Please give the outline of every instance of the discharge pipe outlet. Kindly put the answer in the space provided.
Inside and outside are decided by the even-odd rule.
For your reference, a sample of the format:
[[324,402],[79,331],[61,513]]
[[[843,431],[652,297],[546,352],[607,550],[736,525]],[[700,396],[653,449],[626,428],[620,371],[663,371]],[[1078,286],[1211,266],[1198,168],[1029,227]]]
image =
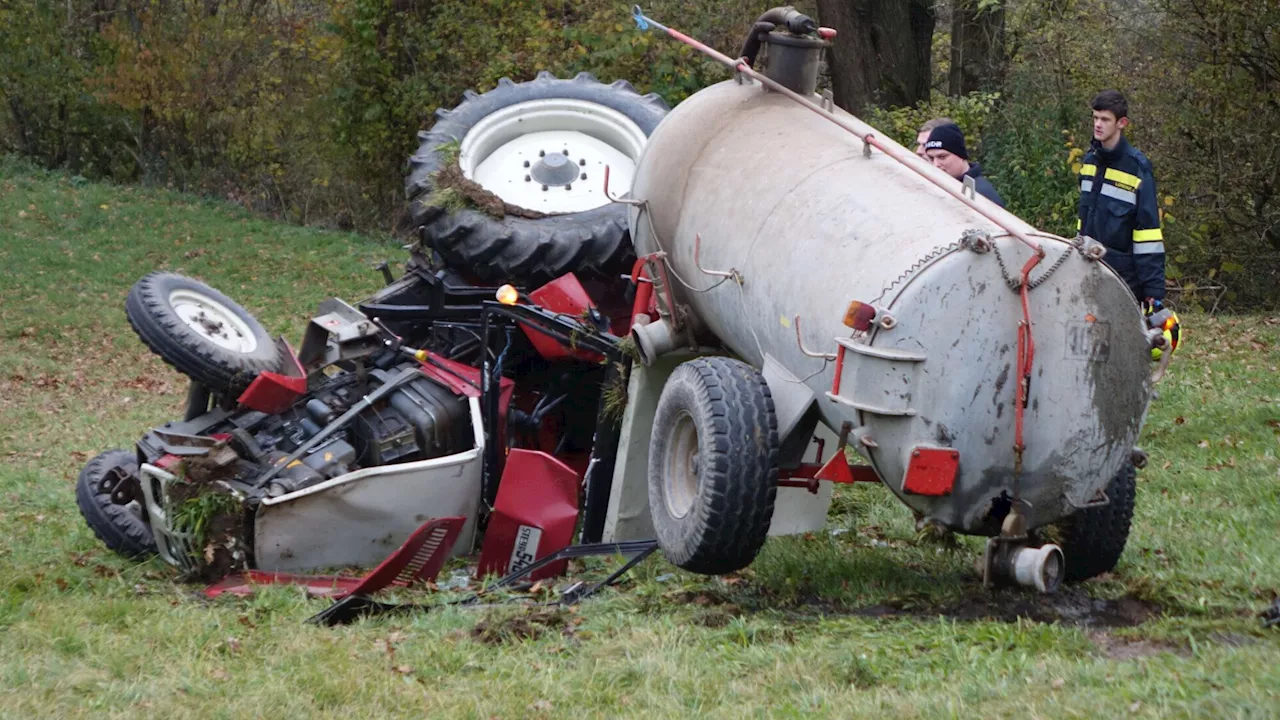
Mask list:
[[1056,591],[1064,575],[1065,561],[1061,550],[1056,544],[1047,544],[1039,548],[1020,548],[1012,552],[1009,562],[1011,566],[1013,579],[1020,585],[1033,588],[1042,593],[1051,593]]
[[641,363],[646,366],[651,366],[659,357],[677,348],[677,337],[671,325],[663,318],[654,322],[634,325],[631,332],[632,338],[635,343]]

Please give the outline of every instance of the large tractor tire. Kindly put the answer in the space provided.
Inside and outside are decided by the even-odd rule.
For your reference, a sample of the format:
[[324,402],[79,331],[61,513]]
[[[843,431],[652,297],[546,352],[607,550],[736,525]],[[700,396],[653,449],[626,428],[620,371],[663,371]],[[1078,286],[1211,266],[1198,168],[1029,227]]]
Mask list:
[[626,80],[605,85],[586,72],[568,81],[542,71],[534,81],[516,84],[504,77],[494,89],[481,95],[468,90],[462,103],[452,109],[437,111],[438,120],[430,130],[419,133],[420,147],[410,159],[406,188],[412,225],[447,265],[485,282],[535,285],[571,272],[595,272],[612,277],[630,271],[633,257],[625,205],[610,202],[603,189],[605,166],[610,166],[610,193],[616,198],[629,189],[638,158],[649,136],[669,109],[657,94],[640,96]]
[[1105,490],[1110,502],[1103,506],[1080,510],[1051,526],[1047,537],[1056,540],[1064,555],[1065,563],[1064,581],[1073,582],[1083,581],[1114,569],[1122,554],[1129,536],[1136,496],[1136,467],[1127,463],[1108,485]]
[[99,539],[112,551],[129,558],[143,557],[157,552],[155,541],[140,501],[118,504],[112,499],[112,489],[120,483],[136,483],[138,469],[134,453],[122,450],[109,450],[91,459],[81,471],[76,484],[76,501],[83,518]]
[[648,487],[650,511],[659,545],[670,562],[686,570],[704,574],[725,574],[749,566],[765,543],[773,514],[778,474],[778,437],[774,404],[764,377],[749,365],[732,359],[716,357],[697,359],[681,364],[665,383],[656,411],[649,454]]
[[247,311],[228,297],[202,282],[175,273],[153,272],[140,279],[129,292],[125,308],[130,325],[149,348],[174,368],[214,392],[238,395],[259,372],[279,370],[281,361],[275,343],[260,323]]

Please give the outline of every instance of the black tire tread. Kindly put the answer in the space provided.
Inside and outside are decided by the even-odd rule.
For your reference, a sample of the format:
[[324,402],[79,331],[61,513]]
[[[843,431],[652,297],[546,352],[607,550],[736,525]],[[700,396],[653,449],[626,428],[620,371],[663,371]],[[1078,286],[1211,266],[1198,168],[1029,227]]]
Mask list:
[[1064,579],[1069,582],[1083,581],[1114,569],[1123,553],[1130,531],[1136,497],[1136,467],[1127,463],[1108,485],[1106,491],[1110,502],[1104,506],[1080,510],[1055,524],[1054,528],[1065,559]]
[[144,557],[157,551],[153,535],[148,525],[126,507],[112,502],[110,495],[99,491],[100,482],[107,471],[116,467],[122,467],[132,474],[137,475],[137,464],[134,454],[125,450],[113,449],[100,454],[90,460],[82,470],[77,480],[75,493],[77,505],[82,516],[97,538],[113,551],[128,558]]
[[423,235],[446,264],[485,280],[530,285],[543,283],[569,272],[595,271],[607,275],[627,272],[634,260],[625,206],[612,204],[586,211],[534,219],[509,217],[499,220],[473,209],[451,211],[423,202],[433,193],[433,177],[442,165],[441,147],[460,141],[476,122],[496,109],[530,99],[561,96],[599,102],[624,113],[649,134],[670,108],[656,93],[642,96],[625,80],[606,85],[585,71],[568,81],[543,70],[533,81],[518,84],[504,77],[494,89],[481,95],[469,90],[458,107],[436,111],[438,120],[429,131],[419,132],[420,148],[410,159],[406,188],[412,227],[422,229]]
[[[772,397],[762,375],[748,364],[722,357],[711,357],[683,363],[667,382],[692,383],[698,407],[686,408],[699,426],[700,479],[698,495],[691,514],[681,519],[667,517],[660,489],[650,482],[650,505],[658,537],[669,560],[683,569],[703,574],[722,574],[739,570],[752,562],[765,543],[772,518],[776,496],[778,465],[777,421]],[[650,463],[661,465],[665,439],[658,439],[664,416],[661,400],[655,421]],[[687,524],[683,532],[676,533],[674,525]]]
[[202,290],[227,305],[229,309],[241,311],[243,318],[259,336],[259,342],[271,343],[270,337],[257,320],[237,304],[211,287],[177,274],[157,271],[148,274],[135,283],[126,298],[125,309],[129,324],[144,344],[169,365],[213,391],[239,394],[259,372],[277,370],[280,362],[272,343],[270,352],[264,352],[264,357],[230,356],[209,343],[194,337],[174,314],[168,311],[168,301],[160,287],[166,280],[177,279],[202,286]]

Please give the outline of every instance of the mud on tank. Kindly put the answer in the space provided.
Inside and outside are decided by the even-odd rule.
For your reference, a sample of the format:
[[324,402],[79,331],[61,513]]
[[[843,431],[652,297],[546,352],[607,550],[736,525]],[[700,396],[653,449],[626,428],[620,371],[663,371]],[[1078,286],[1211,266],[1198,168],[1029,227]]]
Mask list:
[[[764,75],[824,109],[818,113],[745,73],[696,93],[676,107],[655,130],[640,160],[629,197],[631,235],[653,281],[660,315],[634,332],[643,362],[691,345],[739,358],[763,376],[776,415],[778,466],[795,467],[818,421],[846,437],[879,478],[921,520],[973,535],[1004,535],[1013,553],[1026,545],[1028,531],[1107,505],[1105,489],[1129,465],[1152,392],[1149,334],[1135,299],[1123,281],[1101,261],[1091,241],[1046,235],[980,196],[964,203],[945,188],[961,184],[812,92],[822,41],[783,9],[761,19],[775,30],[752,30],[779,69]],[[665,546],[687,541],[709,510],[696,502],[683,516],[662,503],[681,491],[663,460],[650,456],[650,505],[660,540],[669,525]],[[719,530],[704,523],[708,548],[763,544],[760,529]],[[723,573],[752,561],[753,550],[722,563],[690,561],[691,569]],[[1057,575],[1040,581],[1056,587],[1063,558],[1046,549],[1040,570]],[[671,429],[653,425],[654,443],[662,453],[677,444]],[[1024,397],[1022,455],[1014,451],[1019,387]],[[714,452],[700,435],[690,461],[695,468]],[[1025,314],[1022,272],[1040,247],[1044,255],[1027,277]],[[1005,575],[1016,574],[1016,558],[1000,556]],[[1030,377],[1020,378],[1020,352],[1030,363]],[[1020,346],[1019,330],[1029,316],[1031,334]]]

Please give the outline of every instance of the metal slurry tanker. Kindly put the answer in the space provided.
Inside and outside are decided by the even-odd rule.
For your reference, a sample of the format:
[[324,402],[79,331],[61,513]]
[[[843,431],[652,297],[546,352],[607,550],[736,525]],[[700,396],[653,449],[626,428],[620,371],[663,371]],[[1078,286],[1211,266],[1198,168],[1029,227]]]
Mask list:
[[[1133,500],[1133,468],[1145,459],[1135,447],[1152,392],[1150,348],[1157,343],[1126,284],[1101,260],[1103,248],[1086,237],[1069,240],[1039,232],[813,93],[819,58],[831,33],[790,8],[778,8],[758,20],[739,61],[701,48],[735,67],[735,77],[694,94],[662,119],[640,159],[628,199],[632,239],[652,282],[658,314],[633,332],[643,364],[679,349],[711,347],[723,357],[691,359],[673,373],[659,398],[649,458],[650,512],[663,549],[675,563],[700,572],[726,572],[750,563],[764,542],[777,478],[793,477],[819,421],[839,435],[918,518],[963,533],[992,536],[983,563],[984,578],[1003,576],[1050,592],[1063,577],[1080,578],[1110,569],[1123,549]],[[1056,546],[1034,547],[1037,529],[1058,522],[1075,529]],[[818,476],[839,481],[854,472],[839,450]],[[759,47],[769,54],[763,75],[750,68]],[[643,16],[636,8],[637,20],[687,39]]]

